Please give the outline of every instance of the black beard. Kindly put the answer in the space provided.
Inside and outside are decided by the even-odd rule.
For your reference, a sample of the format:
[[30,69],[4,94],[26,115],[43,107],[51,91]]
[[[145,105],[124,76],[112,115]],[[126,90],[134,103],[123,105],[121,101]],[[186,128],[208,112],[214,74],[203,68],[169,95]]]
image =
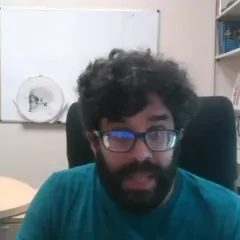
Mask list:
[[[100,151],[97,152],[96,157],[96,167],[99,178],[102,185],[110,198],[122,208],[128,211],[132,212],[136,214],[145,214],[150,212],[158,207],[162,203],[163,203],[171,189],[174,180],[176,175],[178,153],[177,149],[175,149],[172,160],[171,165],[166,168],[154,164],[148,160],[146,160],[140,163],[137,161],[125,166],[118,170],[113,172],[109,168],[104,157]],[[122,184],[124,179],[131,174],[132,174],[138,171],[145,171],[153,174],[154,178],[155,176],[156,185],[155,189],[151,191],[136,190],[132,191],[127,191],[122,188]]]

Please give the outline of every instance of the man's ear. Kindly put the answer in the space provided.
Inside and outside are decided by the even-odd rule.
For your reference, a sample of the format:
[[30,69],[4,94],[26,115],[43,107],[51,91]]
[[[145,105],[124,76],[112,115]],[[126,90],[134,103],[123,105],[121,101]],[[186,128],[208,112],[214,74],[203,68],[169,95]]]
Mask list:
[[93,132],[89,131],[87,131],[86,134],[86,136],[90,144],[91,148],[94,153],[96,153],[96,152],[99,148],[100,147],[99,143],[99,139]]
[[181,129],[179,133],[179,140],[182,140],[184,133],[184,129]]

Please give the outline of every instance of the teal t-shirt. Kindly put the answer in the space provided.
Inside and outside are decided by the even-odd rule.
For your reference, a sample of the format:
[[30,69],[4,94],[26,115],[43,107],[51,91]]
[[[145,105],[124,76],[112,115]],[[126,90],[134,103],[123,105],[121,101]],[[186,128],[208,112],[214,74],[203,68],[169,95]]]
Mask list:
[[158,240],[162,239],[167,240],[240,240],[240,199],[236,194],[225,189],[220,186],[191,174],[181,169],[178,169],[175,188],[169,200],[164,205],[147,215],[137,216],[122,210],[113,202],[109,198],[101,186],[96,171],[94,164],[89,164],[84,166],[78,167],[53,174],[43,185],[32,202],[29,208],[18,235],[16,239],[23,240]]

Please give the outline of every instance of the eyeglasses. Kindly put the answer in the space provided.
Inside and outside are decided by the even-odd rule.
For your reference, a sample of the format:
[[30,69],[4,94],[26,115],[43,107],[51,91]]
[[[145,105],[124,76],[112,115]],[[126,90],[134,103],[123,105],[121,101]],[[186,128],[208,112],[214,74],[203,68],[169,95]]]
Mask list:
[[157,129],[151,130],[144,132],[134,132],[130,130],[122,129],[118,129],[114,130],[101,132],[99,131],[94,131],[95,135],[101,139],[105,148],[110,151],[117,152],[127,152],[131,150],[135,144],[138,139],[142,139],[148,148],[152,151],[158,152],[162,152],[170,150],[174,148],[176,144],[178,139],[179,131],[171,130]]

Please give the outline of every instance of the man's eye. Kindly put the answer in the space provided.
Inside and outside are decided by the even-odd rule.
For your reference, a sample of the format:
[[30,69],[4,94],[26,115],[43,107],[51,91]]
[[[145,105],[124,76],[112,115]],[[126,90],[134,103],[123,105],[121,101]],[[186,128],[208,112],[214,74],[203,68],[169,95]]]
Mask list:
[[158,131],[153,131],[155,132],[151,132],[151,137],[156,138],[160,137],[162,134],[162,133]]
[[127,138],[134,138],[134,136],[131,132],[123,131],[113,131],[115,132],[110,132],[109,135],[109,137],[118,138],[124,138],[122,139]]

